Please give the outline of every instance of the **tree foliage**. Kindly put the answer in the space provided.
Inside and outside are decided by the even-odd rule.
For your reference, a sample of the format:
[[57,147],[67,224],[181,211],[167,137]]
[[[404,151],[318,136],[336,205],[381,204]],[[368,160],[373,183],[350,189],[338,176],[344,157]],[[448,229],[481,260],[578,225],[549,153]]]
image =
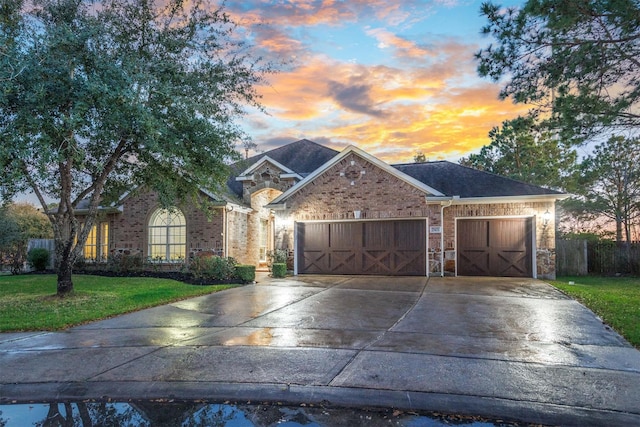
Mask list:
[[478,154],[472,154],[460,160],[460,164],[477,169],[482,170],[525,182],[551,188],[566,189],[567,177],[571,175],[575,167],[576,161],[576,152],[572,149],[567,147],[537,123],[534,117],[527,116],[504,121],[501,127],[494,127],[489,133],[491,144],[483,146]]
[[[248,104],[261,108],[254,87],[271,70],[236,37],[236,26],[223,11],[205,0],[186,2],[179,0],[105,0],[98,3],[82,0],[38,0],[28,6],[19,0],[0,0],[0,165],[2,172],[2,196],[7,199],[17,192],[29,190],[35,193],[52,222],[55,236],[59,295],[72,291],[71,268],[94,222],[99,206],[113,203],[123,192],[144,185],[157,191],[163,204],[168,206],[178,199],[197,197],[199,188],[215,191],[226,178],[228,160],[238,156],[234,145],[244,136],[234,121]],[[88,214],[84,223],[78,223],[74,213],[81,200],[88,200]],[[46,207],[47,197],[58,202],[55,210]]]
[[616,226],[616,242],[631,242],[632,226],[640,221],[640,138],[627,139],[621,136],[613,136],[606,142],[596,146],[592,154],[584,158],[580,166],[580,173],[579,178],[573,192],[577,195],[564,203],[564,208],[577,216],[583,215],[602,216],[614,221]]
[[426,156],[422,151],[418,151],[414,156],[413,161],[414,159],[414,163],[424,163],[428,161],[427,157]]
[[16,274],[21,271],[23,265],[26,259],[28,239],[47,239],[53,237],[51,225],[47,216],[40,212],[32,205],[24,203],[18,204],[9,204],[0,208],[0,264],[9,266],[12,273]]
[[562,131],[563,139],[576,138],[581,141],[600,132],[632,127],[637,129],[640,124],[640,2],[636,0],[580,0],[576,1],[528,0],[522,7],[505,9],[493,3],[483,3],[481,13],[489,20],[482,33],[492,36],[496,43],[476,53],[479,75],[498,81],[505,77],[501,98],[512,97],[515,102],[532,104],[551,115],[549,124]]

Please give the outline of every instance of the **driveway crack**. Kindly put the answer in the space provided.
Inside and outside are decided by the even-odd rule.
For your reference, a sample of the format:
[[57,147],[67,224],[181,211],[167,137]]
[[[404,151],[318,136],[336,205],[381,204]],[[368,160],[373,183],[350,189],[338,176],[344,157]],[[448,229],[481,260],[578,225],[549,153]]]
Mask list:
[[351,358],[347,362],[328,383],[329,386],[333,385],[332,383],[349,367],[350,367],[358,356],[362,353],[366,351],[371,347],[379,342],[382,338],[402,321],[406,318],[406,316],[414,310],[417,304],[421,301],[425,294],[430,278],[426,276],[426,279],[418,297],[417,297],[413,303],[391,326],[381,333],[365,346],[355,352]]

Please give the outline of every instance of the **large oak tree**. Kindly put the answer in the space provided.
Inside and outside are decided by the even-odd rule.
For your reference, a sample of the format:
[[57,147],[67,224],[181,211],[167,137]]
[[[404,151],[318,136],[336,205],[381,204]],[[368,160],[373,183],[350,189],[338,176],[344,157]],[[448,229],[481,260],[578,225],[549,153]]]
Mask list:
[[[0,165],[2,198],[8,199],[18,192],[31,191],[38,197],[53,226],[56,244],[57,294],[63,296],[73,291],[72,269],[96,217],[98,206],[113,203],[124,190],[144,185],[159,192],[162,202],[168,206],[176,199],[197,195],[198,187],[214,191],[226,177],[228,160],[237,156],[235,145],[243,136],[236,123],[246,104],[261,107],[254,88],[270,69],[239,40],[236,27],[222,10],[203,0],[105,0],[97,2],[81,0],[38,0],[28,3],[18,0],[0,0]],[[88,215],[83,223],[77,222],[74,213],[81,200],[88,200]],[[47,198],[58,201],[56,210],[47,207]]]
[[640,2],[636,0],[579,0],[569,1],[547,0],[527,0],[522,7],[505,9],[491,2],[483,4],[481,12],[489,21],[482,31],[494,39],[495,43],[477,52],[479,74],[503,83],[501,98],[511,97],[515,102],[531,104],[548,115],[550,124],[560,132],[563,140],[575,139],[579,142],[603,132],[607,136],[622,129],[637,128],[640,124]]

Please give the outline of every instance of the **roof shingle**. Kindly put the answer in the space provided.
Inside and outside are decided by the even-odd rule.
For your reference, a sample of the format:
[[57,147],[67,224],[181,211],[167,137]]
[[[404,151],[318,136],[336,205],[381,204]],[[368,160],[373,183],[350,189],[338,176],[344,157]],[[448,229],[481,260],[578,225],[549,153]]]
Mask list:
[[230,189],[237,195],[242,197],[242,183],[235,180],[236,177],[252,165],[261,159],[266,156],[280,163],[301,176],[304,177],[317,169],[340,152],[306,139],[302,139],[297,141],[283,146],[251,157],[236,163],[231,167],[231,175],[227,183]]
[[437,161],[433,162],[391,165],[396,169],[433,188],[438,190],[448,196],[459,196],[463,198],[518,196],[563,194],[557,191],[507,178],[491,173],[474,169],[446,161]]

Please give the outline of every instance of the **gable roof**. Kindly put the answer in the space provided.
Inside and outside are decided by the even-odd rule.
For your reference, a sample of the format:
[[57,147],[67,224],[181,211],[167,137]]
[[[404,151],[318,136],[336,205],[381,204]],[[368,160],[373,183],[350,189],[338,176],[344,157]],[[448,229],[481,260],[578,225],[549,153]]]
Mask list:
[[339,153],[338,151],[306,139],[302,139],[283,146],[251,157],[236,163],[231,167],[232,173],[227,183],[230,189],[241,198],[242,194],[242,183],[235,180],[236,177],[240,175],[245,171],[250,170],[253,165],[261,161],[265,157],[282,165],[288,169],[303,177],[307,176]]
[[408,175],[360,149],[352,145],[350,145],[337,155],[323,165],[307,176],[301,181],[280,195],[269,204],[272,206],[280,204],[293,194],[297,192],[311,182],[317,177],[338,163],[350,154],[354,153],[360,157],[401,180],[423,191],[427,194],[434,196],[445,196],[445,194],[423,182],[420,181],[409,175]]
[[435,161],[433,162],[402,164],[391,165],[395,168],[425,184],[440,190],[445,196],[459,196],[463,198],[503,197],[563,195],[563,193],[535,185],[525,183],[491,173],[474,169],[446,161]]
[[259,168],[263,165],[269,163],[283,171],[285,175],[289,175],[301,179],[303,178],[298,174],[286,166],[275,160],[271,158],[267,155],[264,155],[261,159],[252,165],[243,172],[235,180],[240,181],[250,178],[248,178],[250,174]]

